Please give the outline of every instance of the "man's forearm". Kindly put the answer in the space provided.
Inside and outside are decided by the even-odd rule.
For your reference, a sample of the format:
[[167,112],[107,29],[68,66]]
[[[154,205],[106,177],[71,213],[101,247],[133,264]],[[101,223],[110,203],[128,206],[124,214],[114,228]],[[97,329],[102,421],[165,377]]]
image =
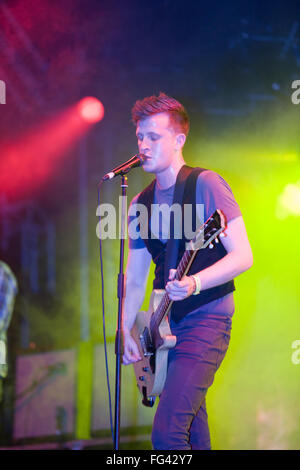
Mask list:
[[123,327],[126,329],[131,330],[134,324],[136,316],[141,307],[145,296],[145,287],[142,286],[134,282],[127,282],[125,288],[124,311],[124,323]]
[[201,291],[220,285],[229,281],[233,279],[251,267],[253,263],[252,256],[243,257],[239,252],[230,252],[221,259],[212,265],[195,274],[200,278],[201,282]]

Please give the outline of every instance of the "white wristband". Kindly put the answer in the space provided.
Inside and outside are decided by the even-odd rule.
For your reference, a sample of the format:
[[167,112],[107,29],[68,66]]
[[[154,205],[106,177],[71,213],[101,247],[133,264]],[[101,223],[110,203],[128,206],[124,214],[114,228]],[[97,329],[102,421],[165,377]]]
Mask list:
[[193,295],[198,295],[200,293],[201,289],[201,281],[199,276],[195,275],[191,275],[191,276],[194,280],[196,285],[196,288],[194,292],[193,291]]

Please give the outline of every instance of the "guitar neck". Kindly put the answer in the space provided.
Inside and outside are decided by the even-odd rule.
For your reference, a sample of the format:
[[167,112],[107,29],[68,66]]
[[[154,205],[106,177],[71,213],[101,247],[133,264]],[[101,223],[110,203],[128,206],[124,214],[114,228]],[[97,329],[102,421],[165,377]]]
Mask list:
[[[172,305],[173,301],[169,297],[166,292],[161,301],[153,315],[151,320],[151,324],[158,327],[163,319],[168,313]],[[189,269],[196,255],[197,251],[190,250],[186,250],[183,255],[175,273],[175,280],[181,280],[185,276]]]
[[[203,249],[214,240],[215,240],[220,233],[225,229],[225,220],[221,211],[218,208],[198,230],[190,246],[193,249],[186,249],[180,261],[176,270],[175,277],[176,280],[181,280],[186,275],[197,253],[199,248]],[[172,305],[173,301],[169,299],[168,295],[166,292],[153,315],[152,314],[151,324],[154,328],[159,326],[165,315],[167,315]],[[195,249],[195,245],[199,242],[199,238],[201,242],[201,246]]]

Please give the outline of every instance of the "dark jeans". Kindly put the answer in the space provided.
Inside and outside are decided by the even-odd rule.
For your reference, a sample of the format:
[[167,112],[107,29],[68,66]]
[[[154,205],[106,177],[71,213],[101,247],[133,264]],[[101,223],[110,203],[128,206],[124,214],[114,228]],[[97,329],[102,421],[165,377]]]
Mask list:
[[208,388],[212,385],[215,374],[225,355],[229,344],[231,328],[231,317],[226,315],[208,314],[197,314],[193,313],[185,317],[177,325],[171,321],[171,331],[177,338],[176,346],[169,351],[168,373],[164,389],[161,395],[154,420],[152,434],[153,449],[166,450],[210,449],[210,436],[207,417],[205,399]]

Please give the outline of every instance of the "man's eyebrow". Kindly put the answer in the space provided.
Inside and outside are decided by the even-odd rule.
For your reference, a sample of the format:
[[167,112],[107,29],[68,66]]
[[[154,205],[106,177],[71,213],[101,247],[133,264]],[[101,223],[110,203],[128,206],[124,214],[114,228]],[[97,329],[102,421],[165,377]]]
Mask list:
[[154,131],[150,131],[145,133],[145,134],[142,132],[138,131],[137,133],[136,131],[136,137],[147,135],[145,136],[151,136],[156,135],[154,136],[158,136],[162,135]]

